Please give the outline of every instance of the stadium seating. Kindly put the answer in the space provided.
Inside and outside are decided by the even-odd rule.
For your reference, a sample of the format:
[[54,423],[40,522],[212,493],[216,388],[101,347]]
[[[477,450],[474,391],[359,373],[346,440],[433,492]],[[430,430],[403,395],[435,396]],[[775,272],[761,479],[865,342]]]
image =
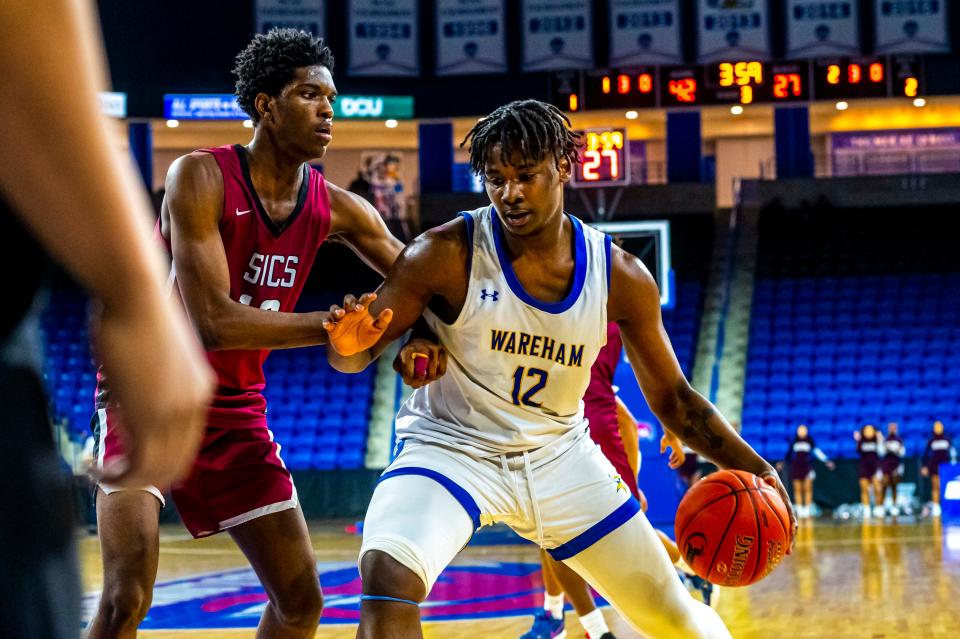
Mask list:
[[766,210],[761,217],[759,254],[753,300],[743,417],[744,433],[767,459],[781,459],[798,424],[805,423],[820,447],[831,457],[855,457],[854,430],[870,422],[885,432],[887,422],[898,422],[910,456],[919,455],[934,420],[941,419],[949,426],[960,422],[960,258],[946,233],[936,231],[937,211],[837,211],[825,207],[801,212]]
[[676,280],[676,302],[673,308],[662,310],[663,322],[683,371],[689,380],[692,373],[700,325],[700,320],[703,303],[703,285],[698,281]]
[[268,417],[271,429],[284,448],[282,452],[286,465],[292,469],[306,469],[363,468],[374,373],[373,367],[357,375],[340,374],[328,366],[324,350],[320,348],[274,351],[265,365],[267,380]]
[[[374,372],[372,368],[357,375],[342,375],[329,367],[323,349],[316,348],[275,351],[268,359],[266,365],[269,426],[282,446],[281,453],[289,469],[363,468]],[[54,420],[64,423],[73,441],[83,441],[90,433],[89,426],[94,403],[95,371],[86,330],[86,297],[75,288],[61,288],[53,291],[41,325],[45,345],[44,376],[51,397]]]
[[51,412],[55,421],[63,421],[68,429],[71,439],[82,441],[89,433],[90,420],[93,412],[96,370],[90,352],[86,318],[87,299],[80,291],[70,288],[57,288],[51,294],[49,304],[42,317],[41,329],[45,350],[43,373],[51,401]]

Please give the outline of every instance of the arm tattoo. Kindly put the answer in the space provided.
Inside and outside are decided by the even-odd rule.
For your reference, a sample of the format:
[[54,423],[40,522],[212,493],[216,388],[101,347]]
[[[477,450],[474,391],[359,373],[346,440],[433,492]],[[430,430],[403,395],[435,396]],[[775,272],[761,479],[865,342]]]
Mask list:
[[711,429],[708,422],[715,415],[716,411],[711,405],[699,411],[695,409],[688,411],[686,418],[686,422],[683,428],[683,438],[687,440],[700,436],[707,441],[711,449],[718,449],[722,447],[723,442],[723,438]]

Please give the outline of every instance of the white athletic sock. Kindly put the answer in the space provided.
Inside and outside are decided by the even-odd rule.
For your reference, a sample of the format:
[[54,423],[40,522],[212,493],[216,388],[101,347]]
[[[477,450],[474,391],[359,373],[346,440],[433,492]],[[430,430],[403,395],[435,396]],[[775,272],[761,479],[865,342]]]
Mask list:
[[602,613],[601,609],[596,609],[589,614],[579,617],[580,622],[590,639],[598,639],[609,630]]
[[554,619],[563,619],[564,595],[562,594],[554,596],[546,592],[544,594],[544,609],[548,611]]

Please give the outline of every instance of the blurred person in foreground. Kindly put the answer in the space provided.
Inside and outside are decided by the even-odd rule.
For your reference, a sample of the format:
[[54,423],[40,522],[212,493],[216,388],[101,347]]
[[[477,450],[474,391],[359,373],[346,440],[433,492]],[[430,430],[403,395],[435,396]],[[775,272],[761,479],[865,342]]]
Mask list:
[[[14,0],[0,3],[0,79],[5,99],[0,104],[0,147],[0,233],[6,244],[19,250],[4,252],[8,284],[0,320],[0,394],[7,416],[1,434],[5,450],[18,451],[6,460],[0,491],[0,573],[6,589],[0,605],[0,636],[55,639],[79,636],[79,584],[73,548],[70,487],[60,468],[40,375],[41,351],[38,337],[39,293],[52,258],[92,293],[96,313],[91,329],[99,359],[118,382],[114,391],[130,424],[128,454],[100,472],[115,485],[167,484],[187,474],[200,442],[206,405],[212,392],[213,377],[183,314],[165,298],[162,259],[150,236],[150,206],[143,189],[100,112],[96,91],[106,86],[104,58],[94,16],[85,3],[57,0],[38,3]],[[69,80],[69,95],[64,94],[64,80]]]

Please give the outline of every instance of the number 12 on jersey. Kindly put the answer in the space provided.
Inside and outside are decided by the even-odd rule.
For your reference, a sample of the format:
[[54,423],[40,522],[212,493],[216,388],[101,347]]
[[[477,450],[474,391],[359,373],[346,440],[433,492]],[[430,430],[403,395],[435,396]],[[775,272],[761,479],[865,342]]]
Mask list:
[[[512,393],[512,400],[515,405],[522,405],[534,407],[540,407],[542,403],[533,401],[533,397],[544,388],[548,378],[548,372],[541,369],[533,368],[527,368],[520,366],[516,370],[513,376],[514,382]],[[526,392],[521,395],[524,377],[533,378],[537,378]]]

